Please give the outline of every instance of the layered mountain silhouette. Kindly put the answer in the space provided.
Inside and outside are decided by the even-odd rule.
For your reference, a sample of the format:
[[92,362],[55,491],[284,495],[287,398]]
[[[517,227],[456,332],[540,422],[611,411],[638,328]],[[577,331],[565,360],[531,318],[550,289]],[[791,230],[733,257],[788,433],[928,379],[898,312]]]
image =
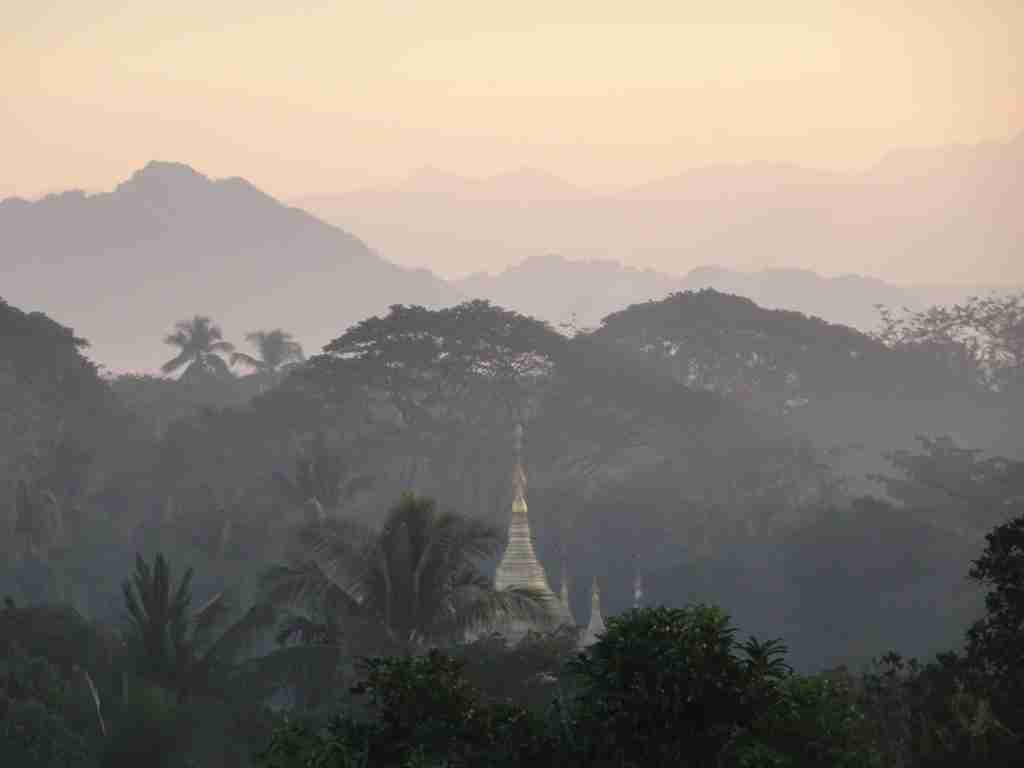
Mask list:
[[381,258],[359,239],[300,210],[282,204],[240,178],[212,180],[183,164],[152,162],[108,194],[68,192],[33,201],[12,198],[1,202],[0,296],[15,306],[45,311],[93,343],[92,357],[114,370],[152,370],[174,354],[160,342],[176,321],[198,314],[210,314],[223,328],[227,339],[240,343],[249,330],[286,327],[312,352],[361,318],[383,312],[394,302],[439,306],[457,302],[458,293],[426,270],[404,269]]
[[936,304],[953,304],[973,295],[1001,294],[1011,288],[1005,285],[899,285],[856,274],[827,277],[810,270],[790,269],[765,269],[747,272],[712,266],[699,267],[682,276],[651,270],[635,269],[610,260],[571,261],[557,254],[530,258],[497,274],[478,273],[451,282],[464,295],[482,298],[555,323],[584,329],[596,327],[605,316],[632,304],[662,299],[671,293],[708,288],[748,298],[767,309],[790,309],[869,332],[877,329],[880,317],[876,304],[898,311],[905,308],[917,311]]
[[467,179],[433,170],[417,172],[401,183],[301,201],[303,207],[364,237],[389,258],[405,265],[430,267],[449,276],[498,271],[541,253],[556,252],[572,260],[610,259],[678,275],[705,264],[746,271],[773,268],[815,270],[825,274],[864,274],[895,282],[974,283],[1024,283],[1024,134],[1009,142],[893,152],[865,172],[837,173],[783,165],[716,166],[700,168],[612,194],[593,194],[540,172],[527,170],[486,179]]
[[[554,323],[594,326],[611,311],[681,290],[711,287],[750,298],[768,308],[789,308],[870,331],[877,322],[876,304],[917,309],[1024,284],[1024,135],[1009,143],[895,152],[864,173],[846,174],[764,165],[703,168],[613,194],[593,194],[545,173],[526,169],[485,179],[467,179],[430,168],[414,174],[405,182],[303,203],[334,224],[277,201],[241,178],[212,180],[183,164],[152,162],[110,193],[67,192],[32,201],[15,198],[0,201],[0,297],[17,306],[45,311],[94,344],[92,356],[114,370],[153,370],[169,356],[160,339],[176,322],[197,313],[212,315],[236,343],[252,330],[284,326],[312,352],[355,322],[397,303],[446,306],[467,298],[485,298]],[[424,267],[468,276],[446,283]],[[651,265],[650,270],[623,266],[621,262]]]

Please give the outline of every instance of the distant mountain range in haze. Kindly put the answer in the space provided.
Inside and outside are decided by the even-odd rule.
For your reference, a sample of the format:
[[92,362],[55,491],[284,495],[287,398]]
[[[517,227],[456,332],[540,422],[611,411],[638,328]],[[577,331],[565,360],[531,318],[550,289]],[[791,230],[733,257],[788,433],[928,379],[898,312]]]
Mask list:
[[682,276],[627,267],[613,261],[570,261],[556,254],[530,258],[496,275],[480,273],[451,282],[464,295],[490,299],[496,303],[555,323],[587,328],[597,326],[603,317],[629,305],[663,298],[674,292],[710,288],[748,298],[768,309],[790,309],[869,332],[878,329],[879,314],[876,304],[898,311],[904,308],[916,311],[937,304],[953,304],[972,296],[1013,291],[1013,285],[943,285],[933,284],[899,285],[856,274],[826,277],[809,270],[789,269],[767,269],[745,272],[713,266],[699,267]]
[[[878,319],[874,304],[920,308],[932,303],[947,303],[1019,281],[1021,232],[1007,199],[988,209],[989,238],[977,235],[981,203],[960,215],[948,215],[938,204],[968,197],[967,189],[991,203],[995,187],[1020,192],[1022,175],[1006,171],[1006,153],[1024,155],[1020,139],[1014,145],[951,151],[948,167],[940,173],[931,154],[895,156],[868,175],[872,178],[900,178],[886,198],[898,211],[884,221],[864,222],[860,247],[875,259],[891,235],[909,243],[907,211],[934,207],[934,219],[923,215],[915,226],[947,231],[947,238],[933,237],[932,259],[912,273],[939,284],[947,278],[940,252],[961,254],[974,286],[898,285],[858,274],[826,278],[809,269],[769,268],[773,261],[831,263],[837,252],[856,250],[851,242],[830,240],[829,228],[852,223],[848,212],[831,210],[843,176],[791,169],[707,169],[609,198],[596,197],[552,177],[527,171],[474,182],[432,171],[419,174],[405,186],[367,191],[350,197],[349,223],[343,229],[277,201],[241,178],[213,180],[183,164],[152,162],[108,193],[65,192],[34,201],[13,198],[0,201],[0,297],[25,311],[42,310],[92,343],[91,358],[115,371],[154,370],[174,352],[161,341],[176,321],[206,313],[222,325],[226,338],[240,344],[247,332],[283,326],[313,353],[353,323],[398,303],[437,307],[481,297],[551,322],[594,326],[608,313],[680,290],[710,287],[748,297],[768,308],[790,308],[869,331]],[[443,266],[476,256],[505,268],[493,275],[481,271],[449,282],[408,263]],[[349,232],[353,230],[373,244],[406,242],[417,256],[399,267]],[[622,261],[640,262],[660,247],[675,266],[661,271],[623,266]],[[912,175],[930,196],[896,206]],[[1000,259],[1008,263],[999,280],[981,286]],[[806,219],[814,231],[790,242]],[[646,225],[622,229],[630,215]],[[691,270],[690,259],[706,256],[698,264],[716,264]],[[612,257],[600,259],[585,255],[596,249]],[[971,248],[957,247],[973,231]],[[782,248],[793,258],[771,259]],[[978,170],[988,156],[989,177]],[[393,246],[382,252],[398,259]],[[599,248],[603,231],[610,239]]]
[[384,256],[406,266],[426,266],[445,275],[493,273],[543,253],[554,252],[572,260],[612,260],[680,276],[707,263],[742,272],[774,268],[813,270],[826,274],[862,274],[900,283],[1024,283],[1024,136],[1008,142],[895,151],[868,170],[855,173],[830,172],[787,165],[758,164],[699,168],[615,193],[593,193],[545,173],[528,169],[483,179],[470,179],[427,168],[399,183],[368,188],[333,197],[306,198],[297,204],[373,243]]
[[153,370],[174,354],[161,343],[176,321],[208,313],[222,325],[226,338],[239,344],[250,331],[284,326],[314,352],[354,322],[401,302],[438,306],[458,302],[459,293],[427,271],[401,268],[378,256],[361,240],[298,209],[281,204],[239,177],[214,181],[182,164],[153,162],[108,193],[67,192],[32,202],[14,198],[1,201],[0,296],[20,309],[44,311],[93,343],[90,357],[114,370]]

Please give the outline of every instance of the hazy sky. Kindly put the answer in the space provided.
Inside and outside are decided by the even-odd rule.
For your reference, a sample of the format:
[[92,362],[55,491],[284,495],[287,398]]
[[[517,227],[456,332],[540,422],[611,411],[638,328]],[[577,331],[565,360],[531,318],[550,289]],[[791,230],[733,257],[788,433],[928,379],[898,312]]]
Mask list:
[[648,1],[542,0],[314,2],[302,0],[0,0],[0,195],[34,196],[67,187],[106,190],[151,159],[180,160],[214,176],[242,175],[281,198],[337,192],[429,165],[468,175],[486,175],[531,165],[588,186],[615,187],[717,162],[782,161],[829,168],[863,168],[892,148],[1006,139],[1024,129],[1024,3],[1019,0],[846,0]]

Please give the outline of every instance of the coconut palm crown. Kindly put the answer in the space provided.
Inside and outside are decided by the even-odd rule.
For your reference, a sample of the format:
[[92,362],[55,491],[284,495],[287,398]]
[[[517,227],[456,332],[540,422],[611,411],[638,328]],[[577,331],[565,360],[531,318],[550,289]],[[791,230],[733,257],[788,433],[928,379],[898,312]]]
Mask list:
[[175,587],[168,563],[162,554],[157,554],[152,566],[137,555],[133,579],[123,581],[122,588],[128,621],[126,637],[139,665],[138,670],[143,676],[176,692],[181,700],[193,695],[217,695],[223,688],[222,674],[228,663],[236,658],[260,629],[271,626],[274,616],[272,608],[262,604],[252,607],[240,618],[219,631],[232,610],[224,593],[219,593],[198,609],[192,609],[191,569],[187,570]]
[[302,526],[298,532],[299,554],[286,564],[272,567],[265,575],[266,598],[275,605],[302,604],[318,613],[340,617],[341,628],[357,644],[383,641],[407,650],[457,642],[472,632],[486,630],[497,622],[518,619],[542,623],[551,621],[550,608],[540,592],[524,588],[496,589],[480,568],[481,563],[499,553],[504,540],[496,529],[458,514],[438,512],[433,500],[406,493],[390,511],[382,529],[376,532],[350,521],[327,519]]
[[164,342],[180,349],[179,355],[161,366],[161,372],[169,374],[185,366],[190,370],[203,370],[219,374],[228,374],[228,366],[220,355],[230,353],[234,350],[234,345],[223,340],[222,329],[207,316],[197,315],[190,320],[178,322],[173,332],[165,337]]
[[321,430],[316,433],[308,450],[297,458],[294,480],[280,472],[274,472],[272,476],[276,489],[282,498],[297,508],[305,508],[312,519],[321,519],[340,510],[343,504],[349,501],[358,493],[374,484],[373,478],[364,474],[356,475],[346,480],[348,469],[340,455],[329,447],[325,433]]
[[304,354],[301,344],[294,340],[292,335],[279,328],[268,331],[257,331],[246,334],[246,340],[256,348],[258,357],[236,351],[230,358],[232,366],[241,363],[250,367],[260,373],[273,374],[280,372],[287,365],[304,360]]

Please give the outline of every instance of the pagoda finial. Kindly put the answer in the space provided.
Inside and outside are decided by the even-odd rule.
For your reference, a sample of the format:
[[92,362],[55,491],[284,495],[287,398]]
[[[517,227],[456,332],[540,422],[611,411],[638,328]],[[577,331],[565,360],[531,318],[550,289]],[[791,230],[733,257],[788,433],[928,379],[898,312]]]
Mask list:
[[521,423],[517,423],[513,433],[514,443],[513,496],[514,501],[523,500],[525,503],[526,488],[527,482],[522,460],[522,447],[523,429]]
[[526,497],[526,474],[522,467],[522,424],[516,424],[515,429],[512,433],[513,440],[512,444],[515,461],[515,466],[512,471],[512,491],[515,498]]

